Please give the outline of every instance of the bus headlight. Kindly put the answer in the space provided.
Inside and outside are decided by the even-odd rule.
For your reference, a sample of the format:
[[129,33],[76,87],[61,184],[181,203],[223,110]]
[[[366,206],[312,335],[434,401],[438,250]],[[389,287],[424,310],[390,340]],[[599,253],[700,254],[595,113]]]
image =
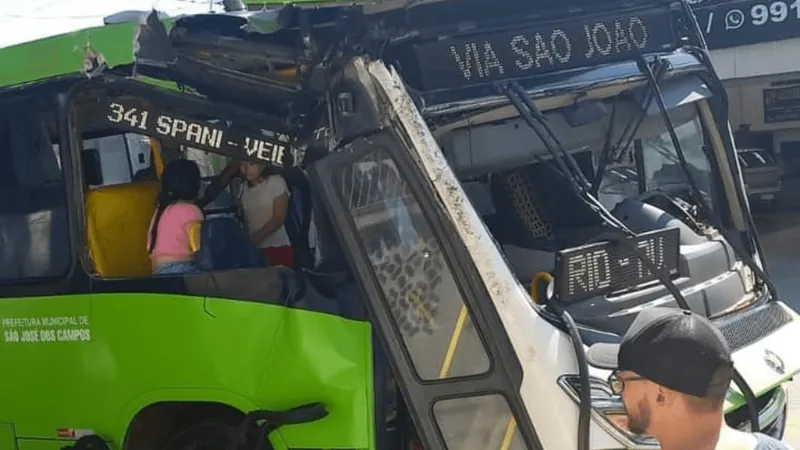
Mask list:
[[[632,434],[628,428],[628,418],[621,397],[613,393],[607,381],[594,377],[590,377],[591,401],[592,415],[595,422],[627,448],[642,449],[658,448],[658,442],[650,436]],[[558,380],[558,384],[572,400],[579,404],[580,400],[579,392],[580,382],[578,375],[563,375]]]

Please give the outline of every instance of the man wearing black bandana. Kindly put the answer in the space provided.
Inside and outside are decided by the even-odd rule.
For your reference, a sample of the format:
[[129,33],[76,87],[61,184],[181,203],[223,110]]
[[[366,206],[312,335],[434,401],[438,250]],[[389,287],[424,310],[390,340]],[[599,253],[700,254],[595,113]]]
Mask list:
[[667,308],[650,308],[640,313],[627,331],[620,344],[594,344],[587,354],[590,363],[596,367],[613,370],[609,380],[612,390],[622,396],[628,417],[628,427],[632,433],[650,435],[658,440],[663,450],[792,450],[788,445],[762,434],[744,433],[727,427],[723,421],[723,403],[734,373],[731,353],[723,335],[705,318],[690,312]]

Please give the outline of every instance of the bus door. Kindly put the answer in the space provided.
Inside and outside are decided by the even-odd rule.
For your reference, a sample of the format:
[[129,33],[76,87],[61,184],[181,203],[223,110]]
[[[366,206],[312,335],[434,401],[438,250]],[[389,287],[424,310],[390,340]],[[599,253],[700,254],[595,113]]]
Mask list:
[[[65,405],[84,405],[89,392],[83,370],[89,362],[86,358],[92,343],[92,319],[87,286],[76,260],[77,250],[72,239],[74,202],[68,194],[72,187],[70,176],[71,158],[59,142],[57,106],[50,91],[32,91],[9,95],[0,100],[0,273],[0,367],[4,368],[3,380],[0,384],[0,448],[17,448],[11,440],[16,434],[19,448],[59,449],[57,430],[61,427],[78,427],[85,415],[79,410],[54,409],[50,406],[56,398]],[[25,392],[36,392],[35,396],[25,397]],[[14,419],[13,427],[5,421]],[[52,380],[44,376],[49,370]],[[33,416],[40,420],[23,420]]]
[[312,184],[317,187],[361,286],[374,324],[425,449],[508,449],[541,448],[519,396],[522,370],[498,317],[479,278],[454,230],[441,213],[443,208],[408,151],[411,143],[395,111],[391,111],[386,93],[371,75],[364,59],[356,59],[346,68],[342,83],[333,88],[331,105],[333,138],[347,144],[309,168]]

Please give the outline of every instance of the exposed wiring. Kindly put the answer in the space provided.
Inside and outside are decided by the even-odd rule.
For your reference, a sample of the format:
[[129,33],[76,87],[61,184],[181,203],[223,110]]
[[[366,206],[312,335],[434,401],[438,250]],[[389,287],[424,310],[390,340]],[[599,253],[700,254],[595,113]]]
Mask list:
[[[656,95],[655,99],[657,103],[683,170],[686,176],[696,202],[705,213],[706,217],[716,223],[715,225],[736,252],[738,245],[726,236],[719,219],[710,207],[700,192],[694,179],[689,167],[665,104],[661,90],[650,66],[641,55],[637,60],[640,69],[648,79]],[[758,412],[756,405],[757,399],[747,383],[735,367],[733,381],[739,386],[747,401],[752,431],[756,432],[760,431]],[[650,269],[660,279],[665,278],[662,282],[669,291],[676,290],[678,295],[673,294],[682,309],[691,310],[685,299],[669,278],[664,272],[653,265],[656,270]],[[759,276],[764,275],[762,279],[767,285],[768,289],[777,293],[773,284],[747,254],[737,251],[739,255]],[[637,252],[642,262],[648,261],[652,263],[646,255],[641,255]],[[619,242],[628,242],[624,239]]]
[[[557,171],[574,183],[568,183],[574,192],[596,211],[614,230],[600,235],[599,239],[620,243],[634,252],[651,273],[655,275],[675,299],[680,309],[691,310],[687,300],[666,271],[656,265],[643,250],[639,248],[629,238],[633,233],[601,205],[586,189],[590,187],[583,176],[577,175],[580,170],[548,125],[543,116],[519,85],[510,83],[503,85],[502,90],[526,122],[543,142],[553,158]],[[575,349],[581,383],[578,436],[578,449],[588,448],[589,436],[589,418],[591,403],[588,375],[588,365],[577,325],[563,306],[554,302],[553,306],[560,314],[561,320],[569,333]],[[658,80],[646,60],[642,69],[650,84],[649,97],[642,114],[635,123],[630,139],[634,136],[653,99],[657,102],[681,164],[689,179],[692,191],[696,195],[701,195],[687,169],[688,165],[664,103],[663,96],[658,85]],[[759,430],[758,416],[753,393],[739,372],[735,370],[734,380],[746,397],[752,430]],[[701,197],[702,205],[708,210],[705,199]],[[644,58],[639,58],[640,65]]]
[[[650,259],[646,253],[627,237],[618,233],[608,232],[597,237],[597,240],[605,240],[615,242],[623,245],[635,253],[638,258],[654,276],[655,275],[675,299],[680,309],[691,311],[690,305],[680,290],[670,278],[668,273],[663,269],[659,267]],[[752,390],[747,383],[738,370],[734,367],[733,381],[741,390],[746,400],[751,425],[751,429],[755,432],[760,431],[758,412],[756,405],[757,400]]]
[[[726,91],[722,88],[722,82],[716,74],[712,67],[710,57],[706,49],[691,46],[687,46],[684,50],[698,58],[703,66],[707,68],[707,72],[714,95],[721,99],[723,110],[727,111],[728,108],[727,95]],[[778,301],[779,299],[777,290],[769,278],[767,268],[762,268],[751,258],[747,252],[740,252],[743,256],[743,260],[765,284],[770,294],[770,301]],[[746,214],[747,230],[752,236],[753,243],[758,254],[763,254],[764,252],[759,239],[757,238],[758,232],[752,214]],[[744,191],[740,188],[736,189],[737,199],[741,205],[746,203],[746,197]],[[734,250],[738,253],[740,249],[734,246]],[[735,162],[731,160],[731,165]],[[734,245],[733,241],[730,245]]]
[[[502,85],[501,90],[508,98],[529,126],[543,142],[555,162],[557,172],[565,178],[575,194],[580,198],[606,222],[624,236],[632,233],[629,229],[604,208],[601,203],[588,192],[591,187],[575,161],[548,125],[544,116],[518,84],[513,82]],[[577,450],[589,450],[591,417],[591,388],[589,374],[589,367],[584,347],[577,324],[563,305],[554,303],[552,307],[558,311],[560,319],[570,336],[578,368],[580,383],[579,395],[580,401],[577,434]]]
[[[655,95],[654,89],[649,84],[644,96],[644,103],[641,111],[638,117],[634,120],[629,122],[621,134],[617,143],[613,146],[609,145],[612,137],[614,123],[613,118],[609,123],[609,128],[606,143],[601,154],[594,185],[595,193],[599,189],[606,167],[610,161],[618,161],[623,153],[631,144],[641,126],[654,99]],[[658,67],[655,76],[658,81],[667,73],[667,66],[663,64]]]
[[512,104],[518,111],[527,124],[540,138],[551,155],[556,166],[556,172],[567,179],[568,185],[577,196],[606,223],[613,228],[621,230],[633,236],[632,231],[624,224],[610,213],[589,191],[590,186],[588,182],[572,156],[563,146],[547,123],[543,115],[521,87],[515,81],[501,86],[501,90],[508,98]]
[[581,407],[579,407],[577,450],[590,450],[591,401],[591,385],[589,373],[589,367],[585,349],[577,325],[572,317],[566,309],[563,309],[560,314],[560,318],[567,328],[571,339],[578,366],[580,385],[579,395]]
[[778,298],[777,288],[767,275],[748,253],[741,248],[736,240],[732,238],[723,225],[720,219],[705,199],[689,167],[679,139],[674,129],[673,124],[666,107],[661,90],[652,69],[642,55],[637,60],[640,69],[648,79],[655,93],[655,98],[660,110],[668,132],[682,169],[687,179],[692,196],[703,214],[729,243],[735,252],[742,260],[756,275],[764,283],[774,300]]

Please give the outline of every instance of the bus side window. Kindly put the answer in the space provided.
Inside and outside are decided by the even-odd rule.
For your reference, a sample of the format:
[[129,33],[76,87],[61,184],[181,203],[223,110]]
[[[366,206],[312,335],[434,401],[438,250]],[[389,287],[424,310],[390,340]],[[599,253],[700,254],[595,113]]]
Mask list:
[[121,134],[83,140],[83,149],[95,149],[99,158],[102,175],[96,179],[103,181],[100,185],[89,183],[90,188],[129,183],[135,181],[157,180],[151,157],[151,142],[148,137],[135,134]]
[[153,154],[156,148],[153,144],[155,140],[143,135],[133,134],[126,134],[125,137],[132,170],[132,181],[144,181],[155,180],[158,178]]
[[46,115],[29,109],[25,101],[0,105],[0,207],[0,283],[12,283],[18,281],[62,276],[67,273],[72,259],[69,242],[69,232],[65,185],[58,151],[51,144],[45,121],[54,118],[54,114]]

